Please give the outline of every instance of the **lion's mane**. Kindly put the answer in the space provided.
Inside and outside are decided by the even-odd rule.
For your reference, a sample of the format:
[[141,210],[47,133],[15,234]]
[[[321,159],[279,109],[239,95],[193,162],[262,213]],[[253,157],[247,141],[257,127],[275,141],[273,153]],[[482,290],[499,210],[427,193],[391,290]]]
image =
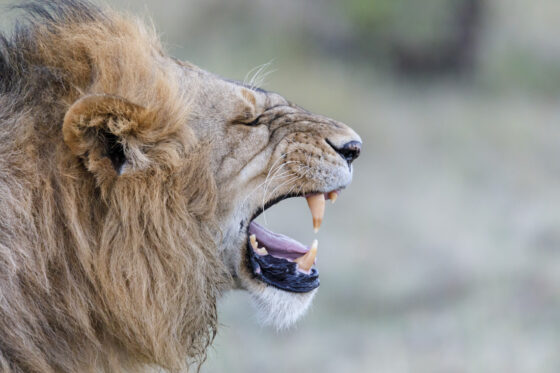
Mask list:
[[[84,1],[57,0],[53,1],[35,1],[20,7],[25,20],[18,25],[12,35],[0,37],[0,372],[39,372],[136,371],[145,366],[180,371],[194,361],[201,361],[216,331],[216,299],[228,278],[215,249],[216,186],[208,169],[204,148],[183,125],[189,99],[162,62],[164,54],[153,31],[134,19],[101,9]],[[114,177],[103,171],[103,159],[86,161],[69,151],[73,144],[63,142],[62,129],[65,114],[71,105],[86,94],[108,94],[124,98],[146,108],[145,123],[135,141],[127,144],[127,152],[133,156],[140,171]],[[145,155],[145,148],[150,148],[150,157]]]

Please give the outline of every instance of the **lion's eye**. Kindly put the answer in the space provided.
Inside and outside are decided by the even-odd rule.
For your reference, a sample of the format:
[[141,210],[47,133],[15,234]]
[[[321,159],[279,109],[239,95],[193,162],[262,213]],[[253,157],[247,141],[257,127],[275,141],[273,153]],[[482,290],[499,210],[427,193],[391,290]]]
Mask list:
[[242,123],[245,125],[248,126],[256,126],[260,124],[259,122],[261,118],[261,116],[258,116],[258,117],[253,120],[254,121]]

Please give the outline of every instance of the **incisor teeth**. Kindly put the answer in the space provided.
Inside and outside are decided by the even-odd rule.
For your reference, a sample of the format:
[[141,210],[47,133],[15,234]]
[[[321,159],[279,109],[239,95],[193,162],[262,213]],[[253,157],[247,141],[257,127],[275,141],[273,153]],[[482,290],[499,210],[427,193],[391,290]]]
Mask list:
[[309,251],[305,254],[299,258],[295,259],[295,261],[300,269],[307,272],[310,270],[315,261],[316,256],[318,247],[318,241],[314,240]]
[[255,250],[257,254],[263,256],[268,255],[268,253],[266,249],[266,248],[262,247],[264,248],[259,248]]
[[317,233],[319,229],[323,219],[325,208],[325,197],[323,193],[312,195],[307,198],[307,202],[310,209],[313,220],[313,224],[314,232]]
[[332,204],[334,204],[338,196],[338,192],[334,191],[332,191],[328,193],[328,197],[331,201]]
[[256,235],[252,234],[254,235],[250,235],[250,242],[253,249],[256,250],[258,249],[258,244],[256,239]]

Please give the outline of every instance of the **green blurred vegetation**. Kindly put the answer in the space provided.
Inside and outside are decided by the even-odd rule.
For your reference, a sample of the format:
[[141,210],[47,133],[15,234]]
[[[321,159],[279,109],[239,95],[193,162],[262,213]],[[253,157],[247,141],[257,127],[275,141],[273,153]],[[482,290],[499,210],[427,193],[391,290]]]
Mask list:
[[[449,34],[453,25],[453,12],[466,1],[460,0],[427,0],[423,1],[405,0],[378,0],[374,1],[362,0],[349,0],[342,2],[336,2],[337,10],[342,14],[346,13],[350,22],[353,26],[356,34],[366,48],[387,48],[387,45],[382,45],[391,39],[404,40],[411,42],[431,44],[445,40],[446,34]],[[372,43],[375,39],[376,43]]]

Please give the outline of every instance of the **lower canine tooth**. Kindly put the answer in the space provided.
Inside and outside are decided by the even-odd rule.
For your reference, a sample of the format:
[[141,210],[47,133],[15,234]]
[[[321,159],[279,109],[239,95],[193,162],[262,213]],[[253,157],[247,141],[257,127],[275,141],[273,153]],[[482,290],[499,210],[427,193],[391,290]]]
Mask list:
[[324,214],[325,208],[325,197],[323,193],[312,195],[307,198],[307,202],[310,209],[313,220],[313,224],[314,232],[317,233],[322,222]]
[[256,239],[256,235],[252,234],[254,235],[250,235],[250,242],[253,249],[256,250],[258,249],[258,244]]
[[295,259],[295,261],[300,269],[307,272],[310,270],[315,261],[316,256],[318,247],[318,241],[314,240],[309,251],[305,254],[299,258]]
[[268,253],[266,249],[266,248],[262,247],[264,248],[259,248],[255,250],[257,254],[263,256],[268,255]]

